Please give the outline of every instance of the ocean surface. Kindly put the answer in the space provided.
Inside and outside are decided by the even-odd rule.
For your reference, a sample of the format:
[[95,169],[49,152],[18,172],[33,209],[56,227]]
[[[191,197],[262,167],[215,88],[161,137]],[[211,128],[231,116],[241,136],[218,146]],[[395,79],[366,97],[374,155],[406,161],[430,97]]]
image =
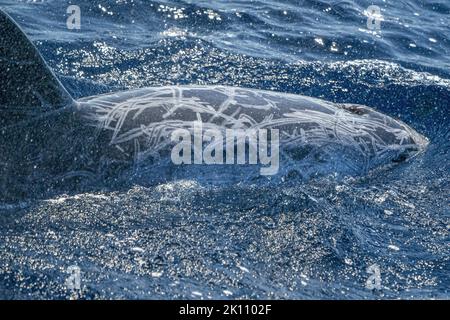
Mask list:
[[[312,299],[450,299],[450,4],[449,0],[413,1],[232,1],[228,0],[200,1],[79,0],[70,2],[51,0],[20,1],[0,0],[0,6],[14,18],[29,36],[72,96],[78,98],[126,89],[173,84],[228,85],[307,95],[332,101],[364,104],[407,123],[431,140],[424,155],[385,171],[338,181],[329,176],[306,182],[293,178],[282,184],[204,185],[200,179],[173,181],[146,188],[137,183],[125,189],[91,193],[79,192],[42,200],[0,205],[0,299]],[[81,8],[81,29],[68,30],[66,9],[71,3]],[[368,5],[379,5],[382,17],[379,30],[368,29]]]

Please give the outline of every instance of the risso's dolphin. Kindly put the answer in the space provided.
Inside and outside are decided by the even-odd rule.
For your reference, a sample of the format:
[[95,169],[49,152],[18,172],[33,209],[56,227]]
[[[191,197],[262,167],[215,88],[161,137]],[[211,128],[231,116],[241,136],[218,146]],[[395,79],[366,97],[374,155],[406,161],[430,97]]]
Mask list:
[[172,163],[170,154],[176,142],[170,137],[177,129],[193,130],[193,123],[201,123],[203,130],[244,130],[276,129],[279,134],[279,167],[276,172],[278,177],[294,176],[305,179],[318,175],[362,175],[374,168],[408,160],[423,151],[428,144],[427,139],[402,122],[361,105],[332,103],[304,96],[249,89],[220,86],[172,86],[145,88],[73,100],[46,64],[37,50],[20,28],[5,12],[0,12],[0,200],[7,201],[24,197],[41,196],[47,192],[85,185],[86,181],[101,181],[113,184],[120,178],[150,172],[168,179],[185,169],[195,167],[199,176],[204,169],[208,174],[222,170],[242,174],[243,167],[252,170],[257,166],[213,166],[182,166]]

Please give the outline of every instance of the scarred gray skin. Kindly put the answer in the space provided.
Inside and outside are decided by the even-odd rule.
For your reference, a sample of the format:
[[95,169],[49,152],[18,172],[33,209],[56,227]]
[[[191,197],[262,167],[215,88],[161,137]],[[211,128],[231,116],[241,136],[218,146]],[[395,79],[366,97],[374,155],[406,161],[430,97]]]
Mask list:
[[[31,197],[42,197],[55,192],[66,192],[94,185],[101,181],[108,186],[113,186],[116,180],[132,176],[142,168],[149,168],[165,179],[179,177],[180,168],[171,164],[169,154],[173,144],[170,139],[172,131],[179,128],[191,129],[194,121],[202,121],[204,129],[278,129],[280,133],[280,169],[277,176],[281,177],[295,173],[304,180],[319,175],[362,175],[377,167],[407,160],[422,152],[428,144],[428,140],[402,122],[364,106],[332,103],[303,96],[257,90],[219,86],[174,86],[147,88],[85,98],[74,101],[59,82],[30,41],[10,17],[0,10],[0,76],[3,84],[0,97],[0,201],[10,201]],[[233,166],[232,170],[250,176],[254,174],[253,168]]]

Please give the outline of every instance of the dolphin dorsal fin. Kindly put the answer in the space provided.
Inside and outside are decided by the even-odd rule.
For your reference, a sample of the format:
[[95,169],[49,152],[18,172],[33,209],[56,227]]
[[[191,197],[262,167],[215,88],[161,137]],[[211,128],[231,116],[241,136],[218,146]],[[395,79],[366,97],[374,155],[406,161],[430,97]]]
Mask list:
[[16,124],[20,122],[53,110],[72,104],[73,100],[47,65],[36,48],[20,28],[13,20],[10,16],[0,9],[0,128]]

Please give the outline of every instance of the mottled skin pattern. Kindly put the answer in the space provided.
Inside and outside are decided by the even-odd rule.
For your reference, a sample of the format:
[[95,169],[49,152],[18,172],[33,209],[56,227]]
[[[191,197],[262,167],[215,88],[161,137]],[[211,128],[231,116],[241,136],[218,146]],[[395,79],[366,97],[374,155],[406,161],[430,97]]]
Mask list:
[[[29,197],[42,197],[51,192],[65,192],[90,185],[99,186],[99,180],[110,187],[118,178],[129,177],[143,167],[156,166],[154,171],[168,178],[174,169],[168,156],[171,147],[170,134],[177,128],[191,129],[194,121],[202,121],[204,129],[279,129],[281,149],[280,177],[296,171],[302,179],[324,174],[359,175],[378,166],[403,161],[423,151],[427,144],[427,140],[405,124],[364,106],[335,104],[307,97],[265,91],[217,86],[200,86],[147,88],[80,99],[74,102],[48,68],[37,51],[20,29],[8,16],[0,11],[0,67],[2,83],[0,102],[0,201],[9,201]],[[171,168],[163,172],[163,166]]]
[[172,146],[170,135],[175,129],[182,128],[192,130],[194,121],[201,121],[204,129],[279,129],[282,158],[281,172],[287,173],[291,170],[297,170],[304,178],[317,174],[362,174],[375,167],[393,161],[402,161],[421,151],[426,144],[426,140],[413,130],[401,122],[363,106],[336,104],[308,97],[265,91],[219,86],[201,86],[145,88],[116,94],[80,99],[78,108],[91,123],[102,132],[106,131],[110,146],[116,148],[116,153],[137,163],[158,160],[160,156]]

